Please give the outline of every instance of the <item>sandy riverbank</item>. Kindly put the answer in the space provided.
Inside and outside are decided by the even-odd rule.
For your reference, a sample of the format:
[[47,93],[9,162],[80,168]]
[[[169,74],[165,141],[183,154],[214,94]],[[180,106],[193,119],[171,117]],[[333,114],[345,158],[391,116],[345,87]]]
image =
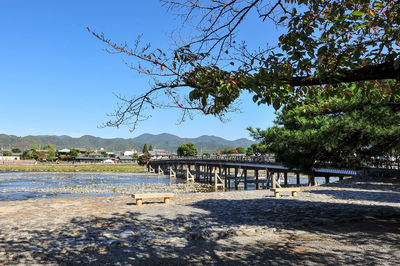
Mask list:
[[294,198],[284,195],[279,199],[274,198],[272,192],[263,190],[242,192],[177,194],[175,200],[169,205],[151,202],[138,207],[129,196],[114,197],[60,198],[0,202],[0,264],[34,263],[59,264],[159,264],[183,265],[190,264],[233,264],[310,265],[317,264],[398,265],[400,257],[400,184],[398,180],[347,180],[342,182],[303,190]]

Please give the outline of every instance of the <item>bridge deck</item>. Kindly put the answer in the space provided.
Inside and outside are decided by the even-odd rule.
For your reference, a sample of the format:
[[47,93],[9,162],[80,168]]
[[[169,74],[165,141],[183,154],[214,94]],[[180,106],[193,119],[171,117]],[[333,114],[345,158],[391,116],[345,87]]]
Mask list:
[[[290,169],[284,166],[278,164],[266,163],[260,163],[238,162],[215,161],[201,160],[154,160],[149,163],[154,164],[182,164],[199,165],[222,166],[234,168],[237,167],[242,168],[257,169],[262,170],[266,169],[278,171],[293,172],[299,172],[295,169]],[[324,175],[328,174],[332,176],[353,176],[357,175],[357,172],[353,170],[338,169],[322,168],[318,168],[314,169],[314,174],[324,174]]]
[[[226,187],[230,188],[232,181],[237,190],[240,184],[244,184],[244,189],[248,189],[248,184],[255,184],[256,189],[259,189],[261,183],[262,188],[280,187],[283,180],[283,186],[289,186],[288,173],[296,173],[296,186],[301,184],[300,172],[296,169],[291,169],[273,162],[236,161],[197,159],[178,158],[176,159],[163,159],[150,161],[148,167],[151,172],[157,171],[158,174],[168,173],[170,178],[185,177],[187,181],[196,181],[205,183],[214,184],[216,189],[219,187],[225,188]],[[321,168],[314,169],[312,173],[308,175],[308,185],[317,185],[316,177],[325,177],[325,182],[329,183],[331,177],[337,177],[341,180],[346,176],[353,176],[357,175],[357,171],[338,169]],[[192,169],[193,165],[195,169]],[[265,175],[260,174],[265,173]]]

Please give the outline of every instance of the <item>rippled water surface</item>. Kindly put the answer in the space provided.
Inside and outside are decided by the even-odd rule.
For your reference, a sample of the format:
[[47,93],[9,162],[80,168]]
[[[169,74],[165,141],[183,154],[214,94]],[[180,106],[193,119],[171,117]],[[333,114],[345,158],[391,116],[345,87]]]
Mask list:
[[21,200],[33,198],[53,197],[64,196],[105,196],[130,194],[139,191],[154,191],[165,190],[172,185],[178,185],[182,183],[182,180],[172,180],[164,176],[160,177],[154,174],[140,173],[59,173],[52,172],[50,173],[34,172],[0,172],[0,200]]
[[[47,172],[0,172],[0,201],[33,199],[37,198],[56,197],[71,196],[75,197],[84,196],[108,196],[129,195],[136,192],[158,192],[162,191],[175,192],[205,192],[212,191],[213,187],[209,185],[197,183],[188,183],[187,185],[183,179],[170,179],[169,177],[146,173],[99,173],[77,172],[69,173]],[[289,184],[296,184],[296,177],[288,176]],[[303,185],[307,185],[308,179],[302,176],[299,182]],[[320,185],[325,182],[324,178],[315,178]],[[248,184],[248,190],[256,189],[254,184]],[[239,189],[243,190],[243,183],[240,183]],[[331,178],[331,182],[337,181],[337,178]],[[234,185],[232,180],[231,187],[233,189]]]

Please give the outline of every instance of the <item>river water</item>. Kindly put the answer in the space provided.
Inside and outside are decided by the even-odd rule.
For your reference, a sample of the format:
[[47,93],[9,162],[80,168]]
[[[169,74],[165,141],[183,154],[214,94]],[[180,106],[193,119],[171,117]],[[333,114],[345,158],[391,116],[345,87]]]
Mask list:
[[[66,173],[52,172],[0,172],[0,201],[21,200],[52,197],[62,197],[69,196],[73,197],[96,196],[110,196],[129,195],[136,192],[161,192],[165,191],[172,192],[207,192],[212,191],[213,187],[209,185],[197,183],[187,183],[182,179],[170,179],[169,177],[146,173],[128,173],[70,172]],[[301,176],[301,185],[307,184],[307,178]],[[295,177],[289,177],[289,184],[295,184]],[[317,178],[317,183],[324,184],[324,178]],[[255,189],[254,184],[249,184],[248,189]],[[240,184],[239,189],[243,189],[243,184]],[[337,181],[334,177],[331,182]]]
[[140,173],[99,173],[77,172],[69,173],[47,172],[0,172],[0,201],[15,200],[24,200],[34,198],[38,198],[68,196],[110,196],[131,194],[140,191],[144,192],[149,191],[162,191],[178,189],[184,183],[182,179],[171,180],[167,177],[160,177],[154,174]]

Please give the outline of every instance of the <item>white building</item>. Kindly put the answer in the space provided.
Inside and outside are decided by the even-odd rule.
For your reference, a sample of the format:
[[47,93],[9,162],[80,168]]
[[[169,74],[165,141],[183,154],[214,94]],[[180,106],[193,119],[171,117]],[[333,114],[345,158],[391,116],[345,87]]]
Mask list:
[[123,156],[131,156],[136,153],[138,153],[137,150],[133,149],[129,150],[128,150],[123,153]]
[[4,161],[8,160],[12,161],[16,160],[20,160],[20,156],[0,156],[0,160],[4,160]]

